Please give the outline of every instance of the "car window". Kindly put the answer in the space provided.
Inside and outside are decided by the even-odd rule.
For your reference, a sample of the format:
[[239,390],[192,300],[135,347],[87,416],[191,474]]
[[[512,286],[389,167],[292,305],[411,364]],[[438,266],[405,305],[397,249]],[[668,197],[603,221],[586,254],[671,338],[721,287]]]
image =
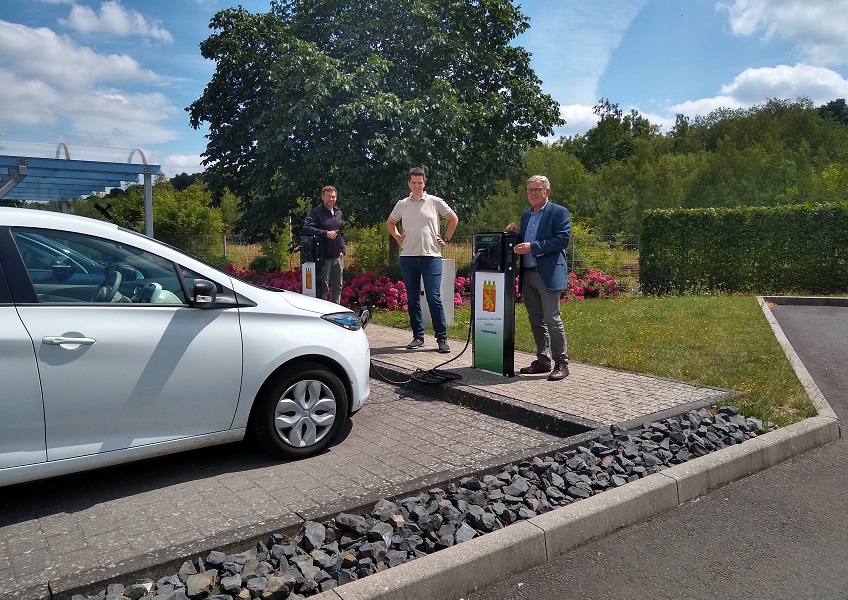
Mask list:
[[71,232],[17,228],[13,232],[13,237],[23,260],[40,302],[51,303],[84,302],[95,303],[185,304],[185,296],[180,279],[173,262],[138,248],[110,240]]

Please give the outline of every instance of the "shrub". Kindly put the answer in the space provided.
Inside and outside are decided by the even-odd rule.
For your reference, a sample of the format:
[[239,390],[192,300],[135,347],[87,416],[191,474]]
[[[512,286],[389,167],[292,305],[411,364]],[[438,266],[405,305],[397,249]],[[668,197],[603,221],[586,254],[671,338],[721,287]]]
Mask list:
[[225,256],[213,255],[206,258],[206,262],[220,269],[224,269],[228,265],[233,265],[233,262]]
[[563,301],[574,300],[581,300],[593,298],[614,298],[618,296],[617,283],[613,277],[606,275],[599,270],[589,269],[582,278],[578,278],[576,274],[572,272],[568,274],[568,286],[564,293]]
[[374,308],[382,308],[390,310],[399,309],[405,309],[407,305],[407,297],[405,287],[402,281],[393,282],[390,278],[384,275],[376,275],[370,270],[355,276],[348,285],[342,288],[341,303],[348,307],[368,305]]
[[281,264],[277,259],[270,256],[260,255],[253,259],[249,264],[249,268],[259,273],[268,273],[281,271]]
[[364,271],[378,271],[384,266],[384,247],[386,244],[383,234],[384,229],[375,226],[368,228],[361,228],[352,230],[347,241],[353,242],[350,246],[352,249],[352,257],[354,262]]
[[392,265],[387,265],[382,268],[381,273],[390,279],[394,281],[402,281],[403,279],[401,270],[398,264]]

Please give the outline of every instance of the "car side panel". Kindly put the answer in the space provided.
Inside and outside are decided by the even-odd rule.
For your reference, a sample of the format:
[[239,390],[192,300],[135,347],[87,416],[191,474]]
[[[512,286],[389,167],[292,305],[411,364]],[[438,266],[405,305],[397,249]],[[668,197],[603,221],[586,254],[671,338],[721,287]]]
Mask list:
[[4,389],[0,395],[0,468],[38,463],[46,460],[44,413],[38,372],[32,343],[14,307],[0,305],[0,380]]
[[[20,315],[32,337],[41,374],[45,411],[48,459],[55,460],[134,447],[227,430],[231,425],[238,402],[242,372],[242,345],[237,309],[202,310],[184,306],[115,304],[67,305],[42,304],[19,306]],[[95,342],[87,345],[68,343],[57,345],[48,342],[56,336],[89,338]]]
[[370,351],[367,338],[362,330],[349,331],[309,314],[293,314],[285,320],[263,311],[261,299],[259,307],[242,309],[242,325],[246,351],[253,359],[245,361],[245,382],[240,405],[234,426],[239,427],[245,426],[253,400],[264,382],[280,365],[317,356],[340,366],[342,378],[351,390],[351,412],[358,410],[368,397],[370,390],[369,370],[370,366]]

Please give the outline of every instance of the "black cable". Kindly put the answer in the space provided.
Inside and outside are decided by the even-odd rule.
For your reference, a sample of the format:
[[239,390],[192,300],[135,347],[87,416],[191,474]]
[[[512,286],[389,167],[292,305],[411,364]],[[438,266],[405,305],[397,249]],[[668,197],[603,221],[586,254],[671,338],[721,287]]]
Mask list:
[[465,345],[460,353],[448,360],[437,365],[433,368],[427,370],[417,369],[410,375],[410,378],[404,381],[394,381],[387,378],[380,373],[372,361],[371,366],[380,379],[388,383],[396,385],[405,385],[414,380],[426,384],[443,384],[449,381],[457,381],[462,379],[462,376],[452,371],[444,370],[438,368],[456,360],[465,353],[470,343],[472,326],[474,315],[474,279],[476,275],[476,266],[478,259],[483,255],[484,250],[480,249],[475,254],[472,260],[471,267],[471,310],[469,326]]

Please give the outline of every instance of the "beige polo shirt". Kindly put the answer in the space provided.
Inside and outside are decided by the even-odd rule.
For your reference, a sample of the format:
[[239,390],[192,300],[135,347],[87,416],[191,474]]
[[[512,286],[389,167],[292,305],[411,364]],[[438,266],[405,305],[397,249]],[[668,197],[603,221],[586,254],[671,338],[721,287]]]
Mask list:
[[398,201],[388,218],[397,223],[401,223],[402,231],[405,235],[400,256],[441,256],[441,248],[436,237],[439,232],[440,218],[445,218],[453,211],[442,198],[425,193],[423,199],[417,201],[412,199],[411,195]]

